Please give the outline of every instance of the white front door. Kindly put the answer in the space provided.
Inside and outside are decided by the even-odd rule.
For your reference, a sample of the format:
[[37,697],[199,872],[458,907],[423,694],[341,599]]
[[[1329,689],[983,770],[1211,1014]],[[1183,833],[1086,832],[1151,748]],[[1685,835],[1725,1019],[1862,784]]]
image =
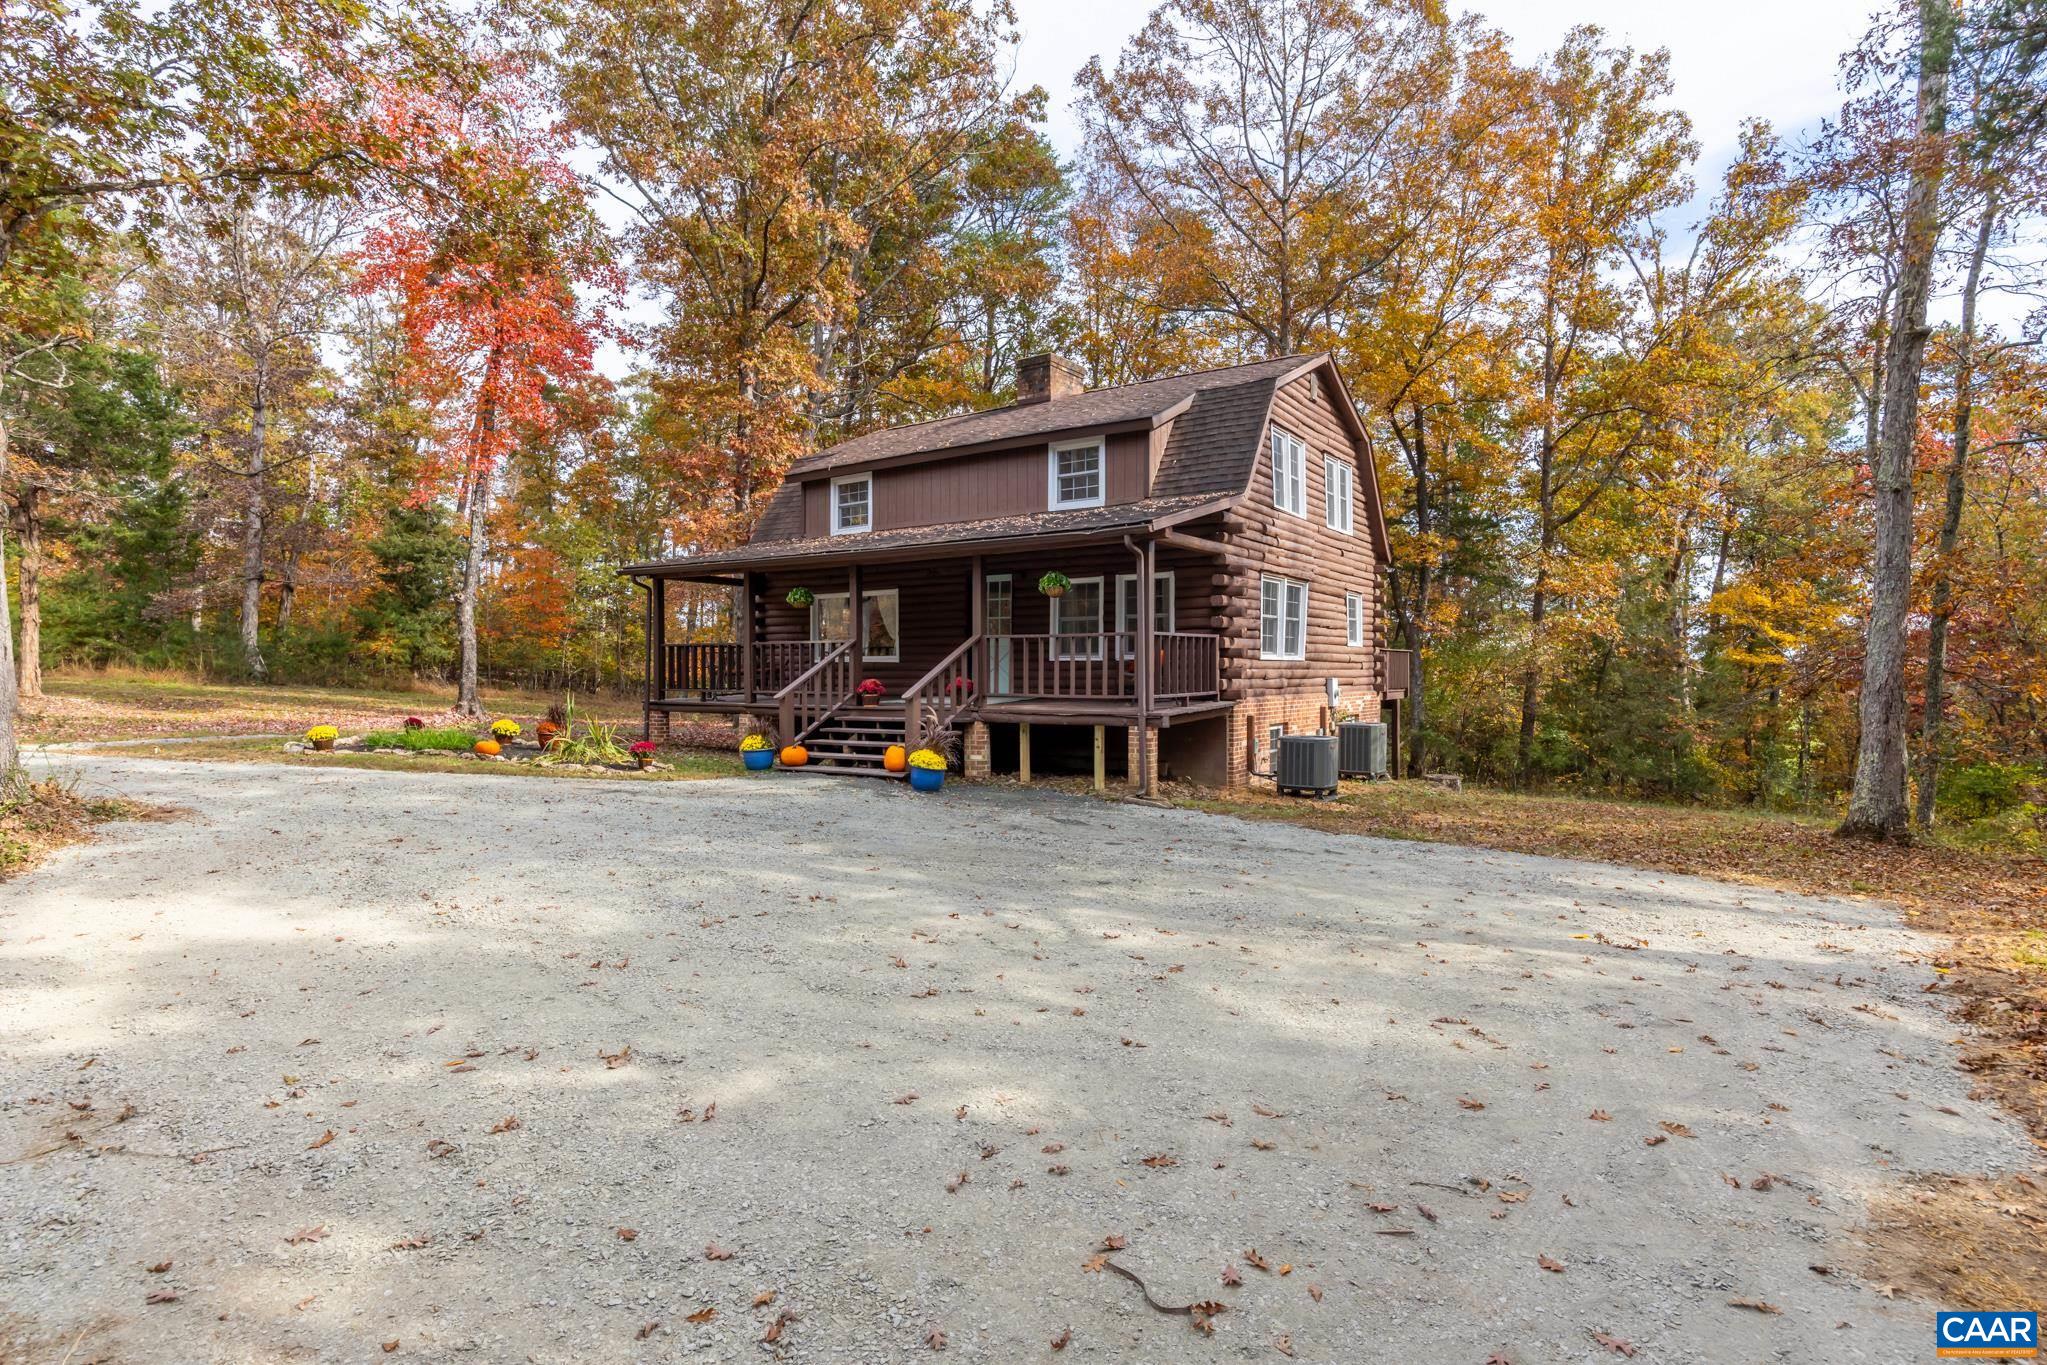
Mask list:
[[991,695],[1007,695],[1011,689],[1011,665],[1013,644],[1009,638],[1013,630],[1013,588],[1010,574],[988,576],[985,581],[984,634],[990,638],[988,646],[988,664],[990,672],[987,689]]

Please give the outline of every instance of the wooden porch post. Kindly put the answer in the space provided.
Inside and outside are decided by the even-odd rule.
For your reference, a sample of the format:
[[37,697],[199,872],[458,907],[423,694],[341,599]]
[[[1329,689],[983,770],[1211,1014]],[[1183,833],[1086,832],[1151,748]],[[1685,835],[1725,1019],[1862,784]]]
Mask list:
[[1027,786],[1031,781],[1031,727],[1028,721],[1018,723],[1019,767],[1019,782]]
[[1149,743],[1149,721],[1155,685],[1156,654],[1157,650],[1155,613],[1156,543],[1146,539],[1139,553],[1140,578],[1138,590],[1138,641],[1136,678],[1138,722],[1139,794],[1148,797],[1154,795],[1153,745]]
[[755,686],[754,635],[754,603],[751,571],[742,571],[738,589],[739,601],[736,617],[741,654],[742,700],[749,703],[754,699]]
[[654,633],[654,596],[656,580],[650,578],[637,580],[645,595],[645,606],[643,634],[646,652],[646,665],[643,683],[643,740],[651,740],[651,728],[652,704],[657,673],[657,657]]
[[1106,791],[1106,757],[1105,726],[1097,723],[1093,728],[1093,743],[1094,755],[1093,784],[1095,792],[1100,793]]
[[852,675],[855,684],[859,683],[864,667],[864,603],[862,599],[861,574],[859,566],[856,562],[848,567],[849,634],[851,642],[849,653]]
[[657,577],[650,580],[651,643],[650,652],[654,695],[656,699],[665,700],[668,695],[668,677],[666,671],[666,628],[667,624],[666,579]]

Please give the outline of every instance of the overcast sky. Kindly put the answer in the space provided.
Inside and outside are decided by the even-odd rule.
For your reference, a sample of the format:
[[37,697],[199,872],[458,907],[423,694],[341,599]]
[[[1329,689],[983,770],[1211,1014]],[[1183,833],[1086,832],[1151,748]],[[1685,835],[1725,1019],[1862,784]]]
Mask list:
[[[1490,4],[1451,6],[1461,12],[1475,11],[1510,35],[1523,62],[1532,62],[1554,47],[1570,26],[1595,23],[1617,39],[1642,50],[1669,49],[1678,105],[1691,116],[1702,153],[1697,178],[1708,193],[1733,154],[1742,119],[1763,116],[1789,139],[1838,107],[1838,59],[1866,29],[1873,0],[1517,0],[1495,0]],[[1019,86],[1042,85],[1051,96],[1049,136],[1068,159],[1078,151],[1077,127],[1071,106],[1074,74],[1095,54],[1111,69],[1124,41],[1144,23],[1157,0],[1016,0],[1022,37],[1017,57]]]

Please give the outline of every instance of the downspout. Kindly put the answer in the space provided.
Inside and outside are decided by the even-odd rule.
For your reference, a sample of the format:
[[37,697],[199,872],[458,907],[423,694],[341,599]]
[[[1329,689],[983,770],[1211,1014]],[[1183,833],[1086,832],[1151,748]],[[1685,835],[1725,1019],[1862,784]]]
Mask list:
[[1127,534],[1121,539],[1136,559],[1136,571],[1138,619],[1137,640],[1137,722],[1138,786],[1139,796],[1154,798],[1152,747],[1148,742],[1150,694],[1152,687],[1154,644],[1154,632],[1143,627],[1154,615],[1154,589],[1151,579],[1147,549]]

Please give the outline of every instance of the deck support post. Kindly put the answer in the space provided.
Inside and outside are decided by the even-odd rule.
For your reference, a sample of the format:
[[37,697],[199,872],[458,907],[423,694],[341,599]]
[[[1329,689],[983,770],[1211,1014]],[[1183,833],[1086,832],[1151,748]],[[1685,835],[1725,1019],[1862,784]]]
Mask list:
[[748,704],[754,700],[755,687],[753,575],[749,570],[741,574],[737,590],[739,601],[735,617],[741,654],[742,698]]
[[1029,722],[1018,722],[1019,780],[1021,784],[1028,785],[1031,781],[1031,726]]
[[1105,725],[1097,723],[1093,728],[1093,755],[1094,759],[1093,778],[1094,789],[1098,794],[1106,791],[1106,758]]

